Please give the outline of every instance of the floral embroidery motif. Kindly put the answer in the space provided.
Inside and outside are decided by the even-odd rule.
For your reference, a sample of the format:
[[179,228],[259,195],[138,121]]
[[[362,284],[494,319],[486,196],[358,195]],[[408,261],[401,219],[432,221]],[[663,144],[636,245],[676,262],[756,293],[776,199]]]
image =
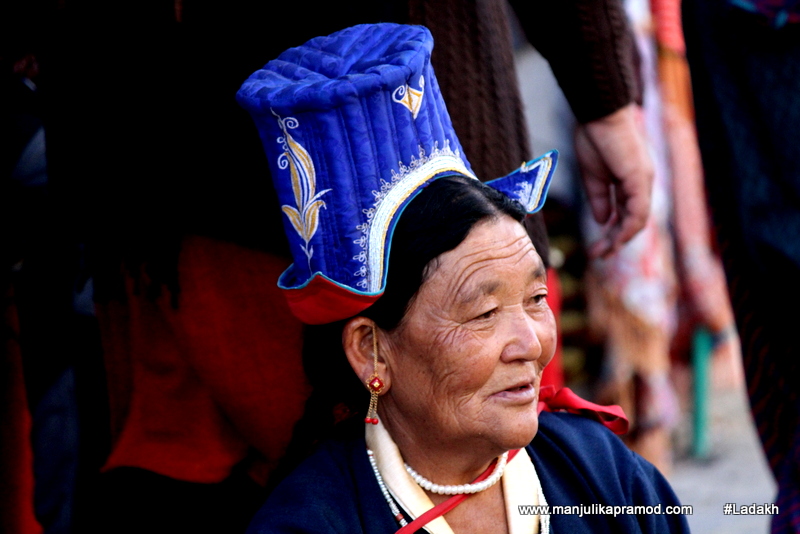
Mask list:
[[425,82],[423,76],[420,76],[419,83],[420,89],[418,90],[411,88],[408,84],[397,87],[392,94],[393,101],[402,104],[412,112],[412,116],[415,120],[419,112],[424,94],[424,88]]
[[273,112],[284,135],[276,139],[283,147],[284,151],[277,160],[280,169],[290,168],[292,187],[297,208],[287,205],[282,205],[282,210],[287,216],[293,227],[305,243],[301,247],[307,256],[309,267],[314,248],[309,243],[316,232],[319,224],[319,210],[327,204],[320,198],[331,189],[316,192],[316,173],[312,159],[304,147],[295,141],[287,130],[299,127],[299,122],[293,117],[282,118]]

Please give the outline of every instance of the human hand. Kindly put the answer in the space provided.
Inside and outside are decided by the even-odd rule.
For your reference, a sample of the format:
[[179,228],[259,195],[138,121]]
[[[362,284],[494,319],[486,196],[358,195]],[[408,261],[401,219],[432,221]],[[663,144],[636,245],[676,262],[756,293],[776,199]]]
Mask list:
[[645,226],[649,213],[654,168],[646,146],[645,135],[638,118],[640,111],[636,104],[632,103],[605,117],[577,127],[575,137],[575,148],[588,200],[594,219],[602,225],[602,237],[589,247],[589,256],[593,258],[609,256],[615,252]]

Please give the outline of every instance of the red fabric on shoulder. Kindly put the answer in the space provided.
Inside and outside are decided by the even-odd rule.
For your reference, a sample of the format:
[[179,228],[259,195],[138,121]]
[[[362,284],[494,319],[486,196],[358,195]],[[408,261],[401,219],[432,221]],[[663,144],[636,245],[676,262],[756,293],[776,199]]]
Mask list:
[[543,411],[552,412],[563,411],[591,418],[601,423],[618,435],[625,434],[628,430],[629,422],[621,407],[616,405],[604,406],[589,402],[579,397],[568,388],[563,388],[557,391],[552,386],[540,387],[538,408],[539,414]]

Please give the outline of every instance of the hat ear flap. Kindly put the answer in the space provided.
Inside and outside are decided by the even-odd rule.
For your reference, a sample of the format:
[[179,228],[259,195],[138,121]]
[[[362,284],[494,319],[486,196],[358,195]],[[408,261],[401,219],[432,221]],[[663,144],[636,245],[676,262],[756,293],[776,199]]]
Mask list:
[[553,150],[536,159],[523,164],[520,168],[508,175],[485,183],[487,185],[505,194],[511,198],[520,202],[528,213],[532,214],[540,210],[544,203],[557,164],[558,152]]

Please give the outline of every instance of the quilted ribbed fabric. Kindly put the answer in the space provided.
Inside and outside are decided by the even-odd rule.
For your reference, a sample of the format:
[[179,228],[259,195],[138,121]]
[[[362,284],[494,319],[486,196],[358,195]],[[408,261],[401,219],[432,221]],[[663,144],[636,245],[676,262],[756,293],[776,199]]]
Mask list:
[[426,185],[439,176],[458,174],[474,178],[454,131],[430,63],[433,41],[425,27],[391,24],[371,24],[352,27],[325,37],[316,38],[299,47],[289,49],[249,77],[238,92],[237,100],[253,117],[266,152],[281,207],[294,263],[279,279],[294,314],[308,324],[321,324],[349,317],[368,307],[383,293],[386,277],[387,254],[394,226],[405,205]]

